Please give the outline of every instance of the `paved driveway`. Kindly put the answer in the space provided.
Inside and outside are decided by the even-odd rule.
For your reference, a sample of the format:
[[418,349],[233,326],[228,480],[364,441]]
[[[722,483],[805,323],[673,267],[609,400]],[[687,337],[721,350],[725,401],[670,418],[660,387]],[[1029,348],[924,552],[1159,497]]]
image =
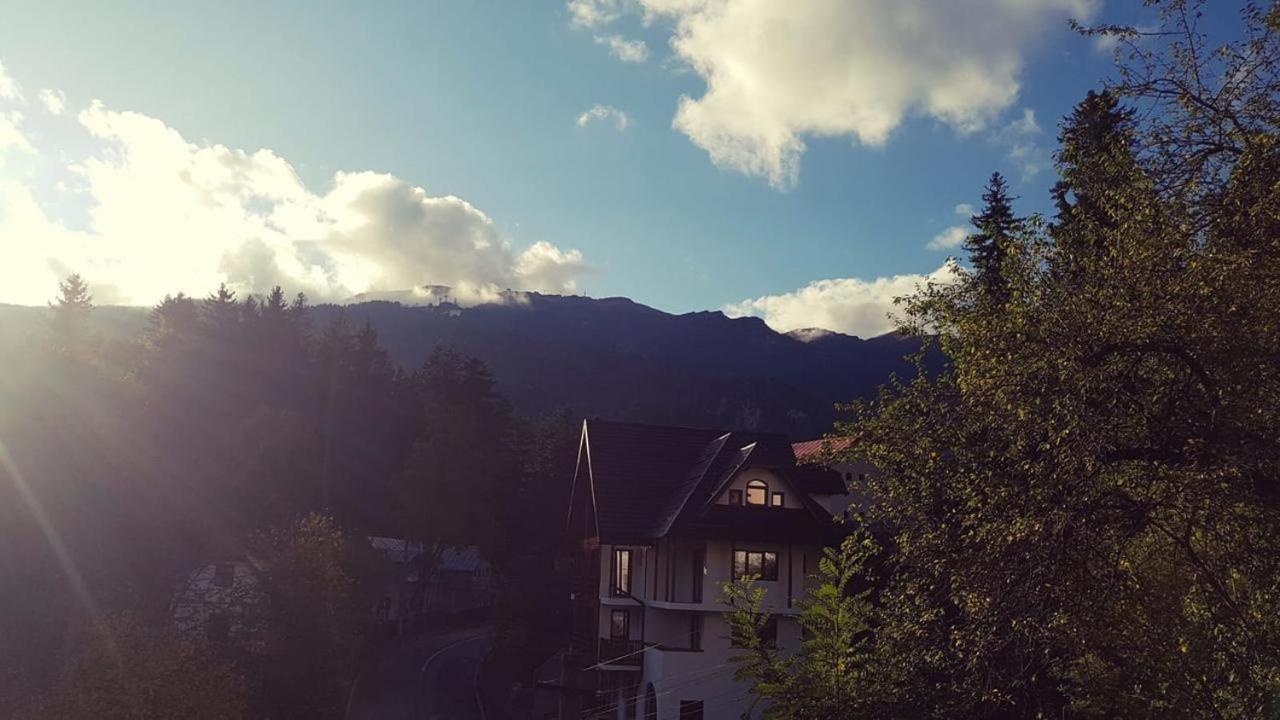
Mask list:
[[348,720],[434,720],[439,719],[478,720],[474,682],[477,665],[492,639],[493,629],[487,625],[461,628],[445,629],[390,645],[376,663],[367,668],[358,681],[348,712]]

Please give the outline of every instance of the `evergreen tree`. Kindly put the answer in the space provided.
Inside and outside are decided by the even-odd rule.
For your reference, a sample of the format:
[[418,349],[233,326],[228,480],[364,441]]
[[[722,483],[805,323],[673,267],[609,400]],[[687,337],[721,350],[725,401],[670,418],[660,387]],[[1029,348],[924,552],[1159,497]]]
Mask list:
[[984,290],[987,296],[997,300],[1003,300],[1007,292],[1007,282],[1004,277],[1003,264],[1015,235],[1021,227],[1023,219],[1015,217],[1007,183],[999,172],[992,174],[986,189],[983,194],[984,207],[981,213],[972,217],[971,221],[977,231],[967,238],[965,245],[974,268],[975,280]]
[[1055,158],[1060,178],[1051,192],[1058,212],[1051,232],[1068,268],[1101,260],[1113,252],[1106,237],[1139,208],[1134,204],[1135,194],[1128,191],[1137,187],[1152,188],[1151,181],[1138,165],[1133,112],[1121,106],[1115,93],[1104,90],[1100,92],[1090,91],[1063,123]]
[[72,274],[59,283],[59,297],[49,304],[53,311],[52,325],[53,343],[55,351],[61,354],[79,354],[85,351],[89,332],[88,321],[93,308],[93,299],[89,292],[88,286],[79,274]]

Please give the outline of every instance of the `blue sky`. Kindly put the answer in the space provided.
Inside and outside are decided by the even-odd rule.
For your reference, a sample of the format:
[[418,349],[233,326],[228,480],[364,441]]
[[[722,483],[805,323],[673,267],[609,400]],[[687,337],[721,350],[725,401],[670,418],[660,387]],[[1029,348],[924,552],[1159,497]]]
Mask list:
[[[863,335],[883,331],[886,297],[941,267],[950,250],[929,248],[931,240],[966,222],[956,205],[977,204],[986,177],[996,169],[1009,176],[1023,211],[1046,210],[1056,121],[1111,69],[1111,56],[1068,30],[1067,18],[1144,22],[1139,4],[1091,0],[848,1],[776,4],[737,0],[441,0],[415,3],[30,3],[11,8],[0,28],[0,64],[14,91],[0,97],[11,131],[7,152],[0,128],[0,249],[14,260],[0,301],[40,302],[62,270],[85,273],[103,298],[144,304],[165,291],[203,295],[223,279],[249,293],[277,280],[324,298],[431,283],[470,286],[479,299],[487,286],[623,296],[669,311],[727,308],[762,315],[781,330],[812,323]],[[174,194],[173,184],[195,185],[202,201]],[[212,158],[222,174],[190,182]],[[267,219],[254,215],[265,202],[280,212]]]

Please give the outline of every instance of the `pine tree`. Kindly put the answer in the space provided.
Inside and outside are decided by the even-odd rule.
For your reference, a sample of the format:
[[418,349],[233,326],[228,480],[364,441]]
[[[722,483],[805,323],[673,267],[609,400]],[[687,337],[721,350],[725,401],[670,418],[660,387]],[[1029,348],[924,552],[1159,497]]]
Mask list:
[[1060,148],[1054,156],[1061,178],[1051,191],[1058,212],[1053,227],[1054,239],[1063,255],[1075,265],[1105,256],[1109,251],[1103,235],[1115,229],[1135,211],[1134,194],[1126,191],[1150,185],[1139,166],[1135,153],[1136,138],[1132,111],[1122,107],[1114,94],[1104,90],[1100,92],[1090,91],[1064,122],[1060,136]]
[[53,311],[52,325],[54,350],[62,354],[77,353],[83,349],[88,339],[88,319],[93,309],[93,299],[89,292],[88,285],[79,274],[72,274],[59,284],[60,296],[49,304]]
[[965,245],[974,268],[976,281],[987,296],[1002,300],[1007,293],[1007,283],[1002,268],[1012,238],[1022,225],[1023,219],[1015,217],[1007,183],[999,172],[993,173],[983,195],[984,207],[981,213],[972,217],[971,221],[977,231],[967,238]]

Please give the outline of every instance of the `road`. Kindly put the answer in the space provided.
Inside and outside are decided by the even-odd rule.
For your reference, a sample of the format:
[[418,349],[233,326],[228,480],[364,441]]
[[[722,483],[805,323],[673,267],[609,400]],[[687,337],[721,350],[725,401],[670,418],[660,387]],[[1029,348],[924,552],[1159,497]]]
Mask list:
[[357,683],[348,712],[348,720],[479,720],[474,683],[477,665],[492,639],[493,629],[484,625],[464,628],[445,629],[388,646],[379,660],[365,670]]

